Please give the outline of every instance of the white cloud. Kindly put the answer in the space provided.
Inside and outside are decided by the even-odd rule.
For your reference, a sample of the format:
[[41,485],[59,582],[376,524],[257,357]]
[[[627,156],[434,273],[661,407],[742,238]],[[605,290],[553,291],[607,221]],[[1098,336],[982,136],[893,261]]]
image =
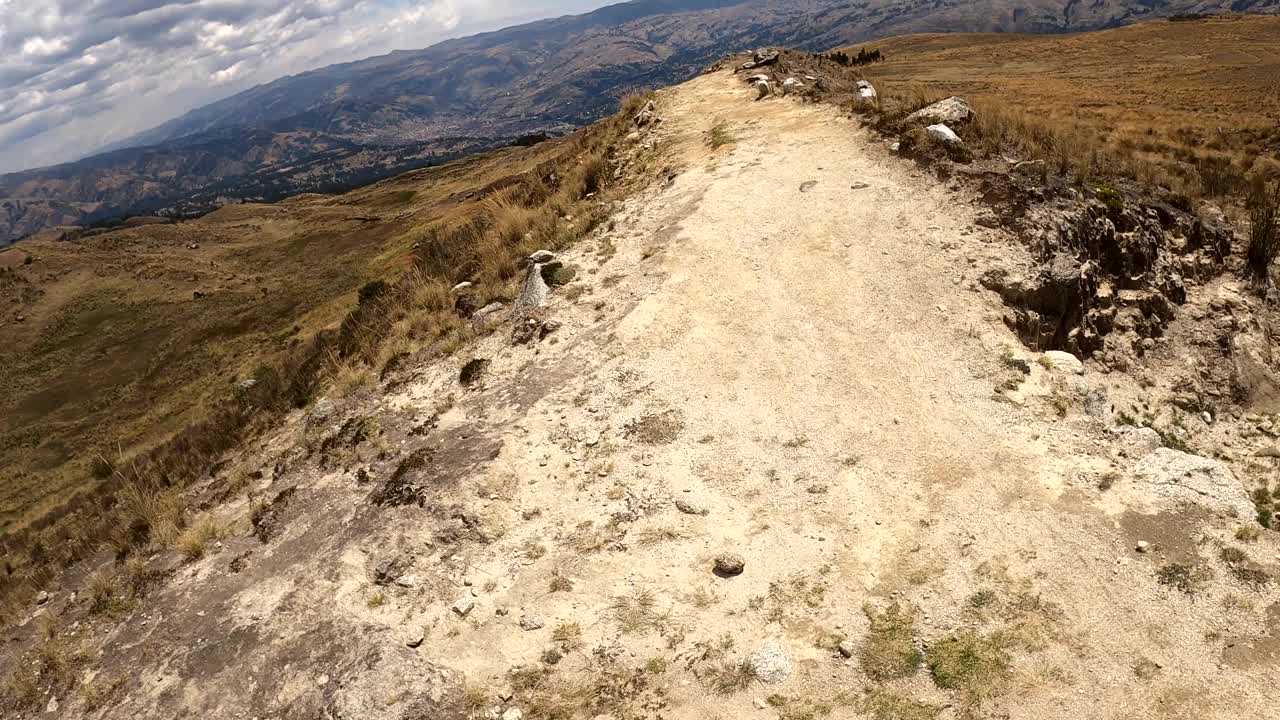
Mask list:
[[228,67],[213,73],[209,78],[216,83],[224,83],[233,79],[237,76],[244,65],[243,60]]
[[284,75],[400,49],[422,48],[449,37],[548,15],[582,11],[607,4],[608,0],[271,0],[0,0],[0,173],[72,160],[108,143],[118,141],[199,106]]
[[22,44],[21,54],[26,57],[34,57],[38,58],[56,54],[65,51],[68,45],[68,39],[64,37],[60,38],[52,38],[35,37],[27,40]]

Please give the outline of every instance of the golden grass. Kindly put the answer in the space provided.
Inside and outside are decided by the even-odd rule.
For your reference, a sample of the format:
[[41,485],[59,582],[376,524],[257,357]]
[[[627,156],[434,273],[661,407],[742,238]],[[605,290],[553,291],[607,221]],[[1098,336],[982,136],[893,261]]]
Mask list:
[[1280,17],[1233,17],[1189,22],[1155,21],[1107,31],[1060,36],[946,34],[905,36],[875,43],[887,60],[859,70],[876,84],[882,95],[914,107],[951,95],[962,95],[980,112],[974,133],[986,153],[1045,158],[1058,173],[1069,170],[1083,178],[1110,173],[1161,184],[1188,196],[1222,197],[1242,194],[1249,174],[1272,175],[1280,171],[1280,53]]

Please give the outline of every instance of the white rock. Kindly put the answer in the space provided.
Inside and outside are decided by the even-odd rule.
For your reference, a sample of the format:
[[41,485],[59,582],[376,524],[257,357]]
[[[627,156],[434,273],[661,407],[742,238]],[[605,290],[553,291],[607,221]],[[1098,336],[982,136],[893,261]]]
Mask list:
[[1133,470],[1135,482],[1147,484],[1154,495],[1172,500],[1197,504],[1215,511],[1231,514],[1239,518],[1253,518],[1257,512],[1243,485],[1224,464],[1218,461],[1184,453],[1168,448],[1160,448],[1141,460]]
[[1080,375],[1084,374],[1084,367],[1082,362],[1072,354],[1060,351],[1048,351],[1041,357],[1040,362],[1045,368],[1053,372]]
[[460,616],[465,617],[470,614],[475,607],[476,603],[472,597],[465,596],[456,600],[451,609]]
[[767,80],[756,81],[754,85],[758,93],[757,100],[763,99],[771,94],[772,90],[771,85]]
[[875,88],[869,81],[863,80],[857,81],[857,101],[859,105],[867,105],[874,104],[878,98],[878,94]]
[[523,712],[518,708],[511,708],[502,714],[501,720],[523,720]]
[[909,115],[906,119],[907,123],[917,122],[921,123],[958,125],[971,120],[975,113],[966,101],[954,96],[928,106]]
[[926,133],[935,140],[947,144],[964,144],[959,136],[947,126],[943,124],[937,124],[926,127]]
[[783,94],[786,95],[803,90],[805,86],[801,81],[793,77],[785,80],[782,85]]
[[417,580],[416,575],[412,574],[406,574],[399,577],[395,580],[395,584],[405,588],[411,588],[417,585]]
[[755,677],[762,682],[768,684],[775,684],[783,682],[789,678],[793,670],[793,664],[785,649],[782,645],[775,641],[768,641],[763,644],[750,656],[749,663]]
[[1144,458],[1163,446],[1163,439],[1158,432],[1153,429],[1145,427],[1124,427],[1118,431],[1120,446],[1126,456],[1134,458]]
[[474,286],[474,283],[468,281],[464,281],[459,283],[452,288],[451,291],[452,294],[456,294],[464,291]]

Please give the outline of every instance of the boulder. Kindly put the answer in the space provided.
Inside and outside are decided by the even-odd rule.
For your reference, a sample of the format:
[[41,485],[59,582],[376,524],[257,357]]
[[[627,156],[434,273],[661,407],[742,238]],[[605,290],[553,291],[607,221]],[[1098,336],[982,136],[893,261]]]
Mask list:
[[805,86],[801,81],[793,77],[785,79],[782,85],[782,91],[784,96],[799,92],[803,90]]
[[1133,474],[1136,484],[1147,486],[1152,494],[1159,498],[1196,504],[1211,510],[1240,518],[1253,518],[1257,512],[1244,486],[1225,465],[1218,461],[1185,453],[1168,448],[1159,448],[1144,458],[1134,467]]
[[961,138],[945,124],[937,124],[926,127],[926,132],[931,139],[945,144],[963,144]]
[[535,252],[528,257],[528,262],[532,264],[546,264],[555,261],[556,257],[554,253],[544,249]]
[[778,62],[778,54],[774,51],[756,50],[750,61],[746,61],[746,63],[742,63],[742,69],[749,70],[755,68],[762,68],[766,65],[771,65]]
[[869,81],[863,80],[857,81],[857,104],[861,106],[873,105],[878,100],[878,94],[875,88]]
[[907,116],[905,121],[909,123],[961,125],[971,120],[975,114],[969,104],[964,100],[958,97],[951,97],[944,100],[934,103]]
[[758,80],[754,85],[758,94],[756,99],[759,100],[766,98],[772,93],[772,85],[766,80]]
[[1235,333],[1231,339],[1231,357],[1234,365],[1233,382],[1244,397],[1244,406],[1253,412],[1280,413],[1280,375],[1273,370],[1276,358],[1273,352],[1273,339],[1264,333],[1244,331]]
[[1041,357],[1040,362],[1045,368],[1052,372],[1064,374],[1082,375],[1084,371],[1083,363],[1072,354],[1060,351],[1048,351]]
[[526,316],[530,311],[543,305],[549,293],[549,288],[542,275],[542,264],[535,263],[530,266],[520,294],[514,303],[513,316],[519,318]]

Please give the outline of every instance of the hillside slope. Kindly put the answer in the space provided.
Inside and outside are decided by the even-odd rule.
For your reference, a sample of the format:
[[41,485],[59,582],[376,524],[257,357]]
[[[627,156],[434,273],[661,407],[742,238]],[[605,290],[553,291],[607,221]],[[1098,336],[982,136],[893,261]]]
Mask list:
[[77,718],[266,717],[401,720],[777,717],[785,718],[1156,717],[1231,720],[1268,713],[1280,643],[1279,537],[1242,513],[1250,454],[1268,443],[1227,399],[1179,420],[1183,442],[1221,450],[1232,467],[1162,448],[1163,437],[1120,420],[1132,403],[1163,416],[1171,411],[1165,373],[1204,352],[1189,341],[1210,313],[1242,320],[1262,304],[1229,274],[1189,284],[1185,306],[1131,374],[1030,351],[1004,323],[1005,304],[976,281],[993,267],[1033,268],[1040,259],[1013,232],[984,226],[970,186],[939,181],[831,105],[768,98],[725,69],[658,94],[661,122],[620,142],[632,170],[667,180],[628,199],[563,258],[578,274],[531,317],[547,333],[518,343],[506,325],[448,361],[408,363],[366,392],[314,405],[215,470],[198,515],[224,529],[186,558],[159,548],[136,568],[144,586],[131,609],[109,563],[88,598],[58,589],[0,652],[0,669],[26,670],[21,657],[92,679],[55,697],[36,680],[25,713]]
[[[887,60],[864,69],[865,75],[890,92],[922,87],[939,96],[960,94],[975,102],[1029,118],[1067,136],[1087,136],[1116,154],[1152,164],[1195,194],[1219,195],[1239,184],[1241,176],[1255,170],[1280,172],[1280,42],[1280,17],[1235,17],[1182,22],[1152,22],[1099,32],[1061,36],[929,34],[893,38],[875,43]],[[1210,187],[1199,187],[1203,180],[1212,182]]]
[[686,79],[711,60],[746,46],[777,45],[815,49],[914,32],[1059,32],[1107,27],[1164,14],[1191,11],[1275,12],[1278,0],[1154,0],[1147,2],[1052,0],[637,0],[584,15],[554,19],[283,78],[197,110],[123,143],[147,147],[121,150],[58,167],[0,176],[0,244],[47,227],[141,213],[198,213],[218,206],[229,198],[274,199],[300,192],[351,186],[538,131],[559,130],[603,117],[630,88],[660,86]]
[[[110,488],[94,465],[140,455],[234,400],[237,383],[253,378],[340,323],[356,302],[357,291],[369,281],[394,279],[413,265],[413,246],[433,231],[475,211],[490,185],[505,183],[565,151],[564,139],[528,148],[513,148],[394,178],[341,196],[307,195],[272,205],[232,205],[194,221],[162,225],[151,224],[77,233],[71,241],[41,236],[0,252],[0,362],[7,368],[0,385],[0,539],[16,529],[43,524],[51,510],[76,506],[69,500]],[[74,543],[50,539],[62,552]]]

